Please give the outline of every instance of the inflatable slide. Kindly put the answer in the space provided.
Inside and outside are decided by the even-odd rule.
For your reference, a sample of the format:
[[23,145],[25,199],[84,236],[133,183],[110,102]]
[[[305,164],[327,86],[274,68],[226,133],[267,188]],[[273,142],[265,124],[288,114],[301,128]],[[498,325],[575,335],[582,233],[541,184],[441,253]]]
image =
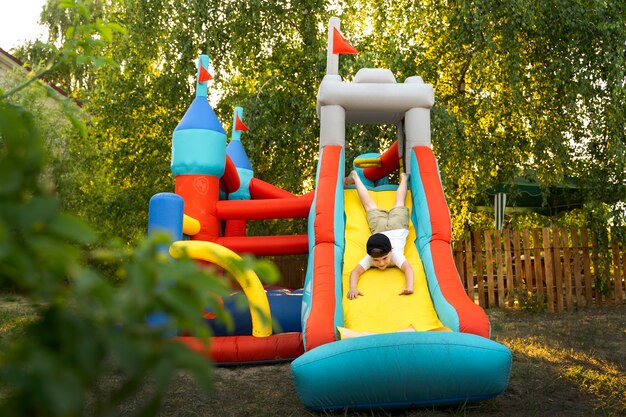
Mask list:
[[[361,68],[350,82],[344,82],[338,73],[339,54],[357,52],[341,36],[338,19],[331,18],[328,30],[327,72],[318,89],[317,110],[320,121],[320,149],[315,190],[300,197],[256,178],[241,143],[243,109],[235,108],[231,142],[207,100],[208,56],[200,55],[196,83],[196,96],[173,133],[171,166],[176,192],[155,194],[150,202],[148,232],[164,231],[170,233],[173,243],[161,249],[173,258],[184,256],[222,268],[240,290],[220,300],[236,322],[233,330],[214,322],[215,311],[201,311],[213,333],[209,345],[182,329],[173,337],[219,365],[293,360],[291,368],[296,391],[304,406],[311,409],[357,409],[390,408],[469,402],[494,397],[506,390],[511,368],[511,353],[506,347],[491,340],[489,323],[484,311],[466,296],[452,258],[450,217],[431,144],[430,111],[434,103],[434,88],[415,75],[398,84],[390,69]],[[405,281],[400,269],[369,270],[362,275],[358,285],[363,295],[352,301],[346,297],[350,272],[364,254],[369,233],[363,209],[353,186],[344,186],[346,124],[391,124],[397,127],[397,141],[381,154],[367,154],[352,163],[377,204],[384,209],[392,206],[396,187],[388,184],[390,175],[401,170],[409,173],[410,185],[406,203],[411,212],[410,231],[404,253],[415,271],[414,294],[399,296]],[[264,287],[256,274],[241,262],[240,254],[263,256],[309,254],[304,291],[277,290]],[[284,236],[246,236],[246,221],[284,218],[308,218],[308,234]],[[165,319],[156,313],[152,323],[158,325]],[[380,148],[374,139],[372,149]]]
[[[387,69],[360,69],[351,83],[343,82],[338,74],[338,42],[343,42],[337,18],[330,20],[327,72],[318,91],[317,107],[320,120],[320,153],[315,196],[309,216],[309,263],[303,296],[302,329],[305,353],[292,362],[292,373],[299,399],[309,409],[365,409],[460,403],[485,399],[501,394],[507,388],[511,366],[511,353],[506,347],[491,340],[488,320],[483,310],[466,296],[452,258],[450,218],[430,140],[430,109],[434,102],[433,88],[418,77],[410,77],[400,85]],[[365,294],[352,301],[346,298],[349,273],[365,253],[365,243],[369,234],[364,211],[354,190],[344,186],[345,123],[394,124],[398,126],[398,142],[358,172],[380,208],[390,208],[394,199],[394,186],[376,184],[402,166],[410,175],[410,191],[407,203],[411,208],[411,223],[405,253],[415,272],[415,292],[407,296],[398,295],[404,286],[404,275],[399,269],[369,270],[360,277],[359,289]]]

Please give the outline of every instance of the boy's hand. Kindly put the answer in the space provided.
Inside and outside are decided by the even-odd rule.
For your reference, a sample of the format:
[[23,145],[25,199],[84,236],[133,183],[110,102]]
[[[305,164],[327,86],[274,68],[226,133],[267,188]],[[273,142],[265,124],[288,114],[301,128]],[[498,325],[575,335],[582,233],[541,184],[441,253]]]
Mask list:
[[413,294],[413,290],[411,289],[406,288],[398,295],[408,295]]
[[356,299],[359,295],[364,296],[363,292],[362,294],[358,289],[350,289],[347,295],[347,298],[351,300],[354,299]]

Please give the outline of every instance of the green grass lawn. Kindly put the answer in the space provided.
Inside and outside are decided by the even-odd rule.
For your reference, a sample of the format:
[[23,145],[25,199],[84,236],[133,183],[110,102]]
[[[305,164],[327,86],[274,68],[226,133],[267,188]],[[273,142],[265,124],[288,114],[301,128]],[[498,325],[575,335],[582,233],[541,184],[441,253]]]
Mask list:
[[[513,369],[509,387],[503,395],[484,402],[431,409],[418,409],[393,411],[314,413],[303,409],[297,398],[291,379],[289,364],[228,367],[216,368],[214,394],[207,396],[196,389],[190,377],[182,373],[173,383],[168,396],[163,403],[161,416],[310,416],[323,415],[380,416],[472,416],[517,417],[540,416],[553,417],[622,416],[626,413],[626,306],[608,307],[584,309],[574,313],[549,314],[545,313],[525,313],[495,309],[488,311],[492,326],[492,337],[513,351]],[[19,326],[32,318],[32,309],[25,300],[17,296],[0,296],[0,343],[11,337],[19,337]],[[136,397],[121,410],[123,415],[133,415],[134,406],[143,400]],[[114,378],[103,383],[116,384]]]
[[191,383],[184,375],[173,387],[172,393],[165,403],[163,415],[182,416],[305,416],[326,415],[374,416],[435,416],[552,417],[625,416],[626,409],[626,306],[616,307],[592,308],[574,313],[553,314],[543,313],[522,313],[495,309],[488,312],[492,325],[493,338],[509,347],[513,353],[513,366],[511,380],[507,391],[501,396],[484,402],[429,409],[419,409],[396,411],[314,413],[303,409],[298,401],[290,376],[289,364],[217,368],[215,376],[215,391],[213,396],[206,398],[190,387]]

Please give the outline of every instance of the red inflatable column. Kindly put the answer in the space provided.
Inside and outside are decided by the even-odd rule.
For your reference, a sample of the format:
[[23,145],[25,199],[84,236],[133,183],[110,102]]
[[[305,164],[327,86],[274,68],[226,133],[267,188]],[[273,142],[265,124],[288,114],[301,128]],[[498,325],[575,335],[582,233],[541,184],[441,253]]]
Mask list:
[[184,200],[184,213],[194,218],[199,221],[201,226],[200,232],[191,238],[195,240],[214,241],[220,236],[220,226],[218,218],[216,216],[216,204],[219,198],[219,180],[217,177],[205,175],[180,175],[175,178],[175,193],[181,196]]
[[[315,204],[314,237],[315,241],[312,253],[313,259],[313,282],[311,294],[311,301],[310,314],[303,329],[306,333],[306,350],[310,350],[318,346],[335,341],[335,328],[334,324],[337,292],[337,285],[341,285],[336,273],[336,262],[335,249],[336,233],[343,233],[343,230],[335,230],[335,218],[337,209],[343,210],[343,201],[337,201],[337,185],[340,180],[339,175],[343,168],[342,164],[343,148],[339,146],[327,146],[322,150],[317,187]],[[342,193],[339,198],[344,198]]]

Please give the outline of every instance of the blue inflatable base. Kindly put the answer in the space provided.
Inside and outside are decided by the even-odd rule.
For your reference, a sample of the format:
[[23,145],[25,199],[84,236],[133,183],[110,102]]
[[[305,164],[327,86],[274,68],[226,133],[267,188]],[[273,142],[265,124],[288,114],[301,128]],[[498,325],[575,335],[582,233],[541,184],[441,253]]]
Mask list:
[[361,337],[334,342],[312,349],[292,362],[291,368],[297,394],[305,407],[314,410],[353,409],[388,409],[450,404],[478,401],[494,397],[505,391],[510,377],[512,356],[508,348],[498,343],[476,335],[451,332],[402,332]]
[[[301,310],[303,290],[274,289],[266,291],[273,323],[273,333],[301,332]],[[229,312],[233,320],[234,328],[229,330],[223,323],[215,320],[207,320],[207,324],[211,329],[213,336],[235,336],[248,335],[252,334],[252,322],[247,299],[244,293],[237,292],[223,298],[224,304],[224,309]],[[212,310],[206,309],[207,313]]]

